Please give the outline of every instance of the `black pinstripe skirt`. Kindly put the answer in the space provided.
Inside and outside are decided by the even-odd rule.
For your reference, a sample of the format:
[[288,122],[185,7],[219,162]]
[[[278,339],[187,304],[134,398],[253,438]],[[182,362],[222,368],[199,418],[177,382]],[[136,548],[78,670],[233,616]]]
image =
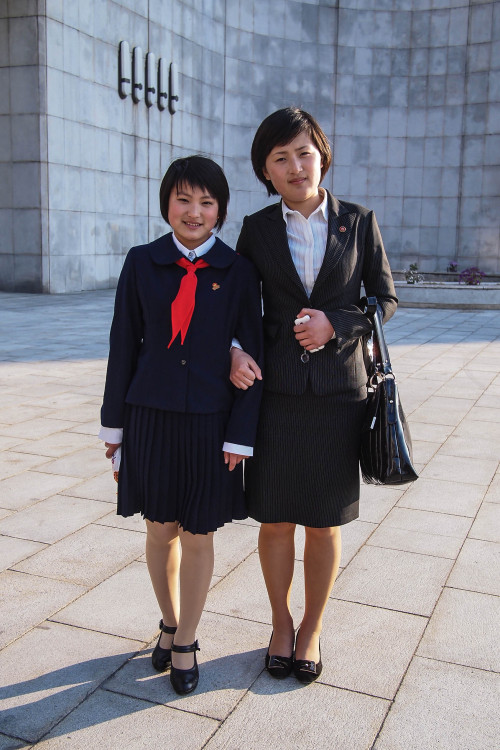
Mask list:
[[359,513],[359,444],[366,403],[366,388],[332,396],[316,396],[310,390],[300,396],[292,396],[264,391],[254,457],[245,463],[245,491],[249,516],[262,523],[289,522],[312,527],[322,527],[342,525],[356,519]]
[[243,492],[242,463],[230,472],[225,464],[222,451],[228,414],[188,414],[164,411],[145,407],[128,405],[126,409],[118,487],[118,515],[129,516],[139,512],[148,520],[162,522],[178,522],[185,531],[204,534],[213,531],[234,519],[247,518]]

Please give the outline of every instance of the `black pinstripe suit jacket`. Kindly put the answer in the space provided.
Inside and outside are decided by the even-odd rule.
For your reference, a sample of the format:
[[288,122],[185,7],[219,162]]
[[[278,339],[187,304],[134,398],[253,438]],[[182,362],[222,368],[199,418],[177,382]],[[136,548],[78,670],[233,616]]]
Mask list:
[[[373,211],[352,203],[340,201],[328,192],[328,239],[323,262],[310,297],[306,293],[291,257],[280,202],[245,217],[236,250],[253,261],[261,277],[264,314],[265,352],[264,386],[267,390],[292,395],[302,395],[309,384],[315,394],[322,395],[348,392],[365,385],[367,378],[362,349],[362,338],[371,331],[371,324],[361,310],[360,301],[362,284],[367,295],[375,295],[383,309],[385,321],[392,316],[398,303],[380,231]],[[293,333],[294,320],[302,307],[323,310],[334,328],[336,336],[324,349],[311,355],[307,364],[301,361],[302,350]]]

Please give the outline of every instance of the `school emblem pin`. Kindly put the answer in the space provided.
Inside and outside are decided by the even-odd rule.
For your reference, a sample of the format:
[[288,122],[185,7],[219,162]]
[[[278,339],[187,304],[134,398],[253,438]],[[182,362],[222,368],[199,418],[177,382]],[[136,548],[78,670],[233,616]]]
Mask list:
[[218,283],[214,282],[212,285],[212,290],[216,291],[217,290],[221,287],[220,286]]

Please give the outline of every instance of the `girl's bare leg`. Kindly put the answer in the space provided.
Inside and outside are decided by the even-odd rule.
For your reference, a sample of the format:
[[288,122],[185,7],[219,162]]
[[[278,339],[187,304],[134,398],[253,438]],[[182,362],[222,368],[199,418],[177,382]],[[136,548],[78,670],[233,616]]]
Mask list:
[[[206,534],[192,534],[179,527],[179,534],[182,551],[180,570],[180,614],[177,631],[174,637],[175,643],[180,646],[192,644],[196,639],[196,632],[206,600],[212,576],[214,560],[213,539],[213,532]],[[184,654],[172,652],[172,665],[178,669],[190,669],[194,663],[193,653]]]
[[291,655],[293,649],[294,635],[293,619],[290,610],[290,597],[294,568],[295,547],[294,542],[295,524],[287,523],[269,523],[261,525],[259,537],[259,556],[272,610],[273,636],[269,649],[270,655],[277,655],[287,657]]
[[[146,542],[146,557],[148,569],[155,594],[162,614],[162,618],[165,625],[176,626],[179,618],[179,568],[180,562],[179,539],[179,529],[177,523],[162,523],[146,520],[147,533]],[[162,632],[160,642],[161,648],[167,649],[171,647],[173,636]]]
[[321,633],[323,615],[332,587],[337,575],[340,562],[341,548],[341,531],[339,527],[315,528],[305,527],[306,538],[304,552],[305,604],[305,609],[296,646],[296,658],[319,661],[319,638]]

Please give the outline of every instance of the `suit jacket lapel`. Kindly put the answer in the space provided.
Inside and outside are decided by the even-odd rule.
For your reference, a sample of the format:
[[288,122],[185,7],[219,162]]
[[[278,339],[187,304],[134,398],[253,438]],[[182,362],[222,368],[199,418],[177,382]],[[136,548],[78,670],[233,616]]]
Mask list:
[[267,235],[267,240],[271,255],[272,262],[279,264],[282,269],[299,288],[306,294],[304,287],[292,259],[288,243],[285,220],[284,222],[280,201],[275,207],[275,210],[271,212],[267,215],[268,223],[263,234]]
[[332,194],[328,192],[328,233],[327,244],[323,261],[314,286],[311,296],[313,296],[315,292],[328,277],[340,260],[348,244],[356,216],[355,213],[343,212],[340,203]]

